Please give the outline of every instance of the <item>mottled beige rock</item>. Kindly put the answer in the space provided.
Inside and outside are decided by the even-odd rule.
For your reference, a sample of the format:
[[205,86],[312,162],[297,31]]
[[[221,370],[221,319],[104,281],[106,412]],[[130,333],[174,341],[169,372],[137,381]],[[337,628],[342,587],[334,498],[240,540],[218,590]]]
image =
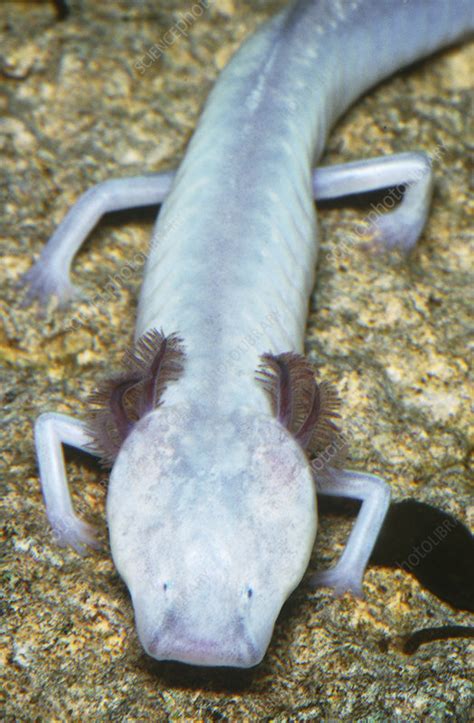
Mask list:
[[[7,720],[161,720],[184,717],[196,719],[336,719],[467,720],[471,687],[467,640],[435,642],[407,658],[396,645],[399,635],[427,625],[468,622],[468,615],[446,606],[403,572],[371,568],[365,579],[366,601],[300,588],[282,614],[265,662],[253,672],[212,671],[159,664],[146,657],[137,640],[127,591],[117,576],[107,550],[104,516],[106,474],[74,455],[69,461],[69,474],[80,512],[100,526],[106,550],[85,559],[55,546],[44,513],[33,452],[32,421],[42,410],[82,413],[97,376],[116,362],[132,337],[140,270],[124,281],[119,296],[96,309],[86,302],[39,320],[34,309],[21,309],[15,283],[74,200],[93,183],[106,179],[173,167],[178,163],[215,76],[245,35],[282,3],[244,4],[220,0],[141,75],[135,65],[177,20],[178,2],[99,2],[71,0],[72,15],[57,23],[49,3],[3,2],[0,8],[3,68],[1,88],[2,188],[6,188],[2,236],[2,315],[4,322],[0,350],[4,364],[2,480],[6,485],[6,560],[4,571],[8,618],[4,652]],[[369,209],[324,210],[321,214],[323,245],[307,336],[308,352],[326,377],[338,382],[351,439],[351,466],[383,474],[392,485],[395,498],[414,497],[441,507],[466,522],[471,489],[466,464],[470,426],[467,344],[469,282],[467,128],[470,48],[449,50],[389,80],[350,111],[331,136],[325,164],[417,148],[432,154],[443,148],[435,164],[436,188],[432,214],[420,246],[407,262],[370,255],[348,239]],[[90,300],[125,263],[132,250],[146,251],[153,216],[132,214],[101,225],[74,266],[74,278]],[[313,563],[340,552],[349,522],[327,518],[323,523]],[[71,321],[80,309],[87,317],[87,324],[71,332]]]

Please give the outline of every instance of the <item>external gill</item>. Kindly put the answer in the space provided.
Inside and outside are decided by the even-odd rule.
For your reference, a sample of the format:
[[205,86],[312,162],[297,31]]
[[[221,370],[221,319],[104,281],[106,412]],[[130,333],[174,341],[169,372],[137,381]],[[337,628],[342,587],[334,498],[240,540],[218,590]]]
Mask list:
[[328,382],[316,382],[314,369],[305,357],[295,353],[289,352],[278,355],[264,354],[261,358],[261,364],[255,377],[262,385],[271,402],[273,413],[283,426],[287,428],[306,453],[310,460],[316,458],[319,453],[332,444],[336,437],[341,435],[341,430],[332,420],[340,417],[338,410],[340,406],[340,400],[334,387]]
[[165,337],[162,332],[154,329],[145,333],[124,355],[123,364],[125,371],[101,382],[96,392],[91,395],[88,401],[96,408],[91,410],[88,427],[94,442],[94,448],[99,453],[103,466],[111,467],[123,442],[139,419],[160,405],[162,395],[168,383],[177,380],[182,372],[185,356],[181,339],[175,334]]

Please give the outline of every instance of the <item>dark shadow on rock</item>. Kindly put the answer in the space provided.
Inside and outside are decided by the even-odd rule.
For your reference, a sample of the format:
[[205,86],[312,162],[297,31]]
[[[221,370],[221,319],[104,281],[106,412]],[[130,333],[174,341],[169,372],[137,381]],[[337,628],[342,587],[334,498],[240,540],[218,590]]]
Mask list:
[[474,537],[463,523],[450,514],[425,503],[408,499],[391,504],[383,526],[370,560],[371,564],[393,567],[399,567],[415,576],[422,585],[444,601],[461,610],[474,611]]

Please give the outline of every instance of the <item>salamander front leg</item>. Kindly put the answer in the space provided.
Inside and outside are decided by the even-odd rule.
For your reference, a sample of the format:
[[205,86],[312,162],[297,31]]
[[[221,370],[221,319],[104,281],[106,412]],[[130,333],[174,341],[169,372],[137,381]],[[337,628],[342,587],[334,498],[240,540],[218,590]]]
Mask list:
[[433,181],[431,161],[428,155],[422,152],[412,152],[393,155],[316,169],[313,176],[313,191],[316,200],[326,200],[349,195],[387,189],[387,193],[379,203],[373,207],[368,216],[370,223],[369,229],[375,241],[388,248],[398,247],[408,252],[415,244],[424,229],[430,206]]
[[40,474],[40,481],[48,518],[52,526],[55,538],[59,545],[63,547],[70,545],[80,554],[85,554],[88,547],[99,548],[95,537],[95,529],[76,515],[74,511],[67,481],[62,445],[66,444],[97,456],[90,447],[91,439],[84,424],[66,415],[51,413],[45,413],[39,416],[35,424],[35,442]]
[[174,171],[158,174],[105,181],[93,187],[83,194],[67,214],[55,232],[44,247],[38,260],[29,272],[25,274],[22,280],[28,288],[26,302],[37,297],[44,305],[51,296],[56,296],[60,304],[65,304],[78,293],[70,281],[70,269],[73,258],[93,228],[105,213],[161,203],[167,195],[174,177]]
[[338,562],[333,568],[316,573],[310,580],[310,584],[315,587],[325,586],[332,587],[337,595],[349,590],[361,596],[363,575],[387,512],[390,500],[390,489],[387,483],[379,477],[369,474],[331,468],[323,479],[316,480],[318,494],[357,499],[361,500],[362,504],[345,548]]

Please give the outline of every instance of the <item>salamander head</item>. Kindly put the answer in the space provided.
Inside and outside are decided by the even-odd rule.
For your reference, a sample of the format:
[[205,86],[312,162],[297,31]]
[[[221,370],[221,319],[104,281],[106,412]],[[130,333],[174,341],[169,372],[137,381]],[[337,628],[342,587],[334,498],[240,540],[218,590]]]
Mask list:
[[131,592],[139,636],[146,651],[157,660],[173,660],[199,665],[250,667],[259,663],[265,654],[280,607],[304,575],[316,534],[316,507],[313,480],[305,455],[287,431],[274,418],[237,415],[211,419],[188,412],[176,414],[173,408],[162,407],[139,421],[119,452],[111,477],[107,507],[112,552],[116,566]]

